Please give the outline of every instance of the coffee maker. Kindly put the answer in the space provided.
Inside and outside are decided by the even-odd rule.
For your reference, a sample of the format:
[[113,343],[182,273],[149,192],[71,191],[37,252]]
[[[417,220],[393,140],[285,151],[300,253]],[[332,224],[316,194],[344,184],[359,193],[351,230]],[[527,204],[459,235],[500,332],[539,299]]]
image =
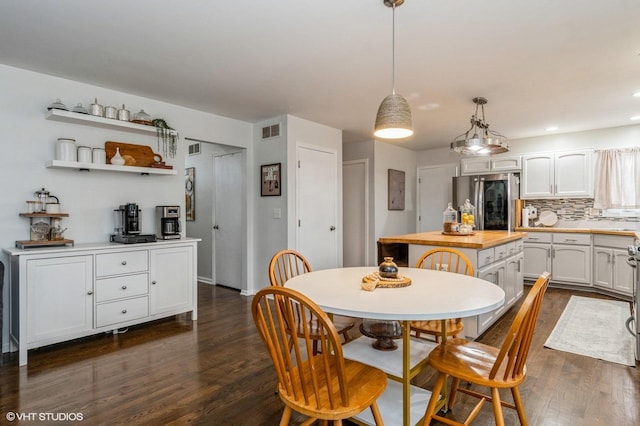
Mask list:
[[180,211],[180,206],[156,206],[156,237],[162,239],[181,239]]
[[156,241],[155,235],[141,234],[141,211],[136,203],[127,203],[114,210],[116,223],[115,230],[115,234],[111,234],[111,242],[126,243],[124,244],[151,242]]

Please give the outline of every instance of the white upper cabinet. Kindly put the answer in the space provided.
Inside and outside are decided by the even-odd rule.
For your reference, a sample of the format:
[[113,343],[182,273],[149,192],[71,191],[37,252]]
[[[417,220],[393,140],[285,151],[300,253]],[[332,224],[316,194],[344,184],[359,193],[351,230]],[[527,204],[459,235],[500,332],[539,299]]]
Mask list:
[[495,157],[487,157],[467,158],[461,160],[461,175],[468,175],[492,173],[511,172],[517,172],[521,170],[521,156],[497,156]]
[[593,150],[579,150],[573,151],[524,155],[522,161],[523,175],[521,179],[521,198],[525,199],[548,198],[588,198],[593,197]]

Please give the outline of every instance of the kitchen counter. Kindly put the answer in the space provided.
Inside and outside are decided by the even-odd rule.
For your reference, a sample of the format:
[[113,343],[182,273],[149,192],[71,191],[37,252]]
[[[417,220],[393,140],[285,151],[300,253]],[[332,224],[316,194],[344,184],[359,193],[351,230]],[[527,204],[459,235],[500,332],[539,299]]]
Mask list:
[[573,233],[596,234],[605,235],[628,236],[640,238],[640,229],[636,231],[628,229],[620,230],[622,229],[609,229],[587,228],[570,228],[548,227],[517,227],[515,231],[530,232],[542,232],[565,233]]
[[445,235],[440,231],[431,231],[428,232],[382,237],[378,240],[380,244],[401,244],[424,245],[467,248],[476,249],[485,249],[521,239],[528,233],[525,231],[476,231],[474,235],[462,236]]

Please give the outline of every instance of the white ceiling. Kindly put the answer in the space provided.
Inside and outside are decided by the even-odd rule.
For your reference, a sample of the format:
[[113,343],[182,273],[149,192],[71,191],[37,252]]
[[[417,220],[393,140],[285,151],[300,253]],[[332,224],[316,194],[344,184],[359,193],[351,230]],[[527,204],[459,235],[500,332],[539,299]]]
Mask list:
[[[344,142],[371,140],[375,114],[382,99],[391,92],[392,11],[379,0],[227,0],[117,0],[97,1],[75,0],[0,0],[0,63],[123,91],[249,122],[257,122],[286,113],[344,130]],[[640,90],[640,0],[408,0],[396,10],[396,91],[406,97],[412,109],[416,135],[397,144],[413,149],[447,146],[454,137],[467,130],[474,107],[471,98],[482,95],[490,100],[484,110],[491,128],[512,139],[546,134],[545,128],[556,124],[564,132],[635,124],[629,118],[640,113],[640,98],[631,95]]]

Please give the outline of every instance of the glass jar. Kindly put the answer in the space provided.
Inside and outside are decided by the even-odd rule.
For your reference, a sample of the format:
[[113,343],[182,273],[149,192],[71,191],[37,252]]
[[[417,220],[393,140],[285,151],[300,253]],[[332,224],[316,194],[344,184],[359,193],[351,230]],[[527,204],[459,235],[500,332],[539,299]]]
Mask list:
[[450,233],[457,232],[458,221],[458,217],[457,212],[452,206],[452,202],[449,202],[447,207],[443,214],[443,226],[444,232]]
[[461,213],[461,223],[464,225],[469,225],[472,231],[475,227],[475,207],[471,204],[469,199],[466,199],[464,204],[460,207]]

